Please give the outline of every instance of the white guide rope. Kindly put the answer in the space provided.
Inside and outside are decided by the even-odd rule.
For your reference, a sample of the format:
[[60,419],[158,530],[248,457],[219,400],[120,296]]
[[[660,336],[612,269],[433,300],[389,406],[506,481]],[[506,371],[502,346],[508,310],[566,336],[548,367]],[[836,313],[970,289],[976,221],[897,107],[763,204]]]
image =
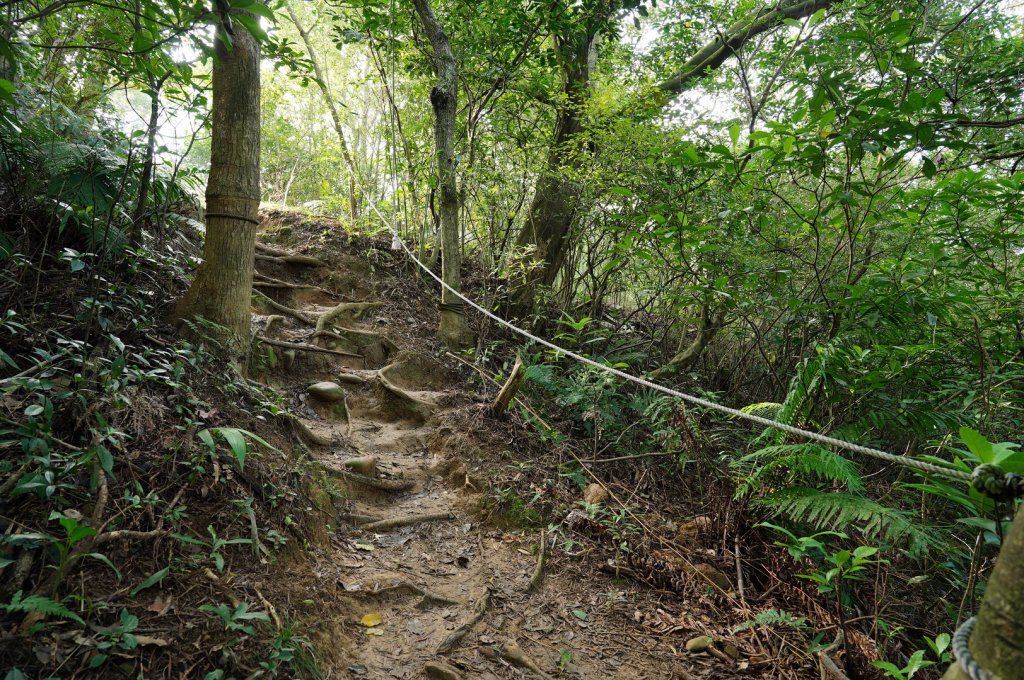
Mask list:
[[499,324],[526,338],[592,367],[620,378],[696,405],[717,411],[767,427],[773,428],[823,444],[844,449],[891,463],[902,465],[924,472],[941,475],[968,482],[973,478],[970,472],[945,467],[849,442],[752,414],[669,388],[598,362],[563,348],[528,332],[499,317],[476,303],[448,285],[415,256],[398,235],[396,228],[372,206],[377,213],[391,228],[393,236],[393,249],[396,242],[418,266],[445,289],[482,314]]

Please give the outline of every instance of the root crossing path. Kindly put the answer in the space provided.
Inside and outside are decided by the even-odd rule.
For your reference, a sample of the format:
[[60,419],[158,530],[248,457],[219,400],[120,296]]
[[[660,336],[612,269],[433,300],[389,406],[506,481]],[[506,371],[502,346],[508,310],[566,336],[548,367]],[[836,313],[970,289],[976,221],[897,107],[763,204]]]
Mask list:
[[328,677],[399,678],[684,678],[673,665],[666,645],[629,622],[634,610],[610,582],[581,583],[578,570],[541,569],[541,533],[501,530],[480,522],[481,484],[459,459],[446,456],[446,442],[454,433],[444,426],[446,413],[473,406],[473,398],[459,391],[464,378],[439,360],[443,355],[431,340],[409,332],[415,321],[407,288],[404,296],[377,278],[365,260],[350,253],[322,262],[261,245],[257,282],[275,282],[274,288],[260,287],[253,297],[269,383],[289,396],[294,428],[335,482],[345,499],[328,550],[319,552],[310,577],[297,579],[288,596],[310,603]]

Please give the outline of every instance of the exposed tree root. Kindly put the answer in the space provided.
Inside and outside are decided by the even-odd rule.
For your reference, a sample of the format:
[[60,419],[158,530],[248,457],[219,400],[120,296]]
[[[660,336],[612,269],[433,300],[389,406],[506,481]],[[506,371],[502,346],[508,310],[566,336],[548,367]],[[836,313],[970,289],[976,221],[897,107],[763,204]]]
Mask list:
[[473,614],[461,625],[445,638],[436,650],[436,654],[446,654],[452,651],[470,631],[483,617],[490,604],[491,591],[488,588],[477,603]]
[[328,295],[339,295],[320,286],[314,284],[294,283],[275,278],[259,272],[254,272],[254,280],[269,285],[264,287],[275,287],[300,290],[315,290]]
[[323,331],[334,325],[334,323],[343,317],[350,316],[351,320],[359,319],[366,311],[378,308],[382,306],[383,302],[362,302],[358,303],[348,302],[344,302],[321,314],[317,322],[316,327],[316,331]]
[[336,355],[346,357],[362,359],[361,355],[342,351],[324,348],[305,343],[290,342],[271,339],[261,335],[257,335],[256,339],[266,344],[287,349]]
[[279,303],[270,298],[258,290],[253,290],[254,295],[260,303],[270,308],[292,317],[306,324],[311,325],[315,324],[314,320],[303,312],[286,306]]
[[396,397],[399,402],[414,415],[424,421],[430,418],[436,408],[436,406],[428,402],[418,399],[393,383],[385,376],[389,366],[378,371],[376,378],[377,383],[387,392]]
[[397,352],[397,348],[391,340],[384,336],[374,332],[343,328],[336,328],[335,331],[319,330],[311,334],[310,341],[315,342],[321,338],[326,338],[343,343],[346,348],[361,353],[368,361],[384,363],[391,356]]
[[409,490],[415,486],[415,482],[408,480],[395,480],[374,478],[343,470],[328,468],[329,472],[334,475],[341,477],[348,481],[355,482],[374,489],[391,492],[400,492]]
[[431,513],[386,519],[362,525],[360,528],[367,531],[385,531],[391,529],[414,525],[420,523],[435,521],[449,520],[454,518],[454,514],[448,511],[444,512]]
[[275,314],[267,317],[265,323],[263,330],[264,334],[269,334],[273,329],[275,325],[279,324],[283,324],[285,320],[284,316]]
[[314,267],[319,267],[325,265],[322,261],[315,257],[299,255],[275,256],[267,255],[256,253],[255,258],[257,261],[270,262],[281,264],[287,264]]
[[829,655],[843,644],[844,636],[843,631],[840,629],[834,642],[824,649],[818,651],[816,655],[819,665],[820,676],[821,680],[851,680],[837,665]]
[[503,659],[512,664],[524,669],[545,680],[553,680],[552,676],[543,671],[515,642],[507,642],[501,646],[498,652]]
[[289,421],[294,434],[302,441],[308,445],[320,447],[329,446],[332,442],[330,438],[314,432],[295,415],[287,412],[280,412],[278,416]]
[[362,594],[368,596],[396,595],[409,594],[419,596],[421,600],[414,606],[418,609],[428,609],[435,606],[451,606],[460,604],[460,602],[438,595],[406,581],[401,581],[392,585],[370,591],[357,591],[353,594]]
[[546,557],[546,539],[545,532],[541,529],[537,561],[533,572],[526,588],[526,592],[534,592],[538,589],[543,578],[543,570]]
[[340,520],[347,520],[355,524],[361,524],[378,521],[382,518],[372,516],[346,512],[344,513],[339,513],[336,517]]

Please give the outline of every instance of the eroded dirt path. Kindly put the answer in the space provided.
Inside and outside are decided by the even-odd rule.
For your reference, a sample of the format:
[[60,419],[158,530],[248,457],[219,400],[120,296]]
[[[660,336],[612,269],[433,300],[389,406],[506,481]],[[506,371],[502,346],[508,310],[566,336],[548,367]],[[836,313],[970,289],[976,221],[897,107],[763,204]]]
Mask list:
[[[444,458],[444,414],[473,406],[459,373],[401,330],[410,320],[398,306],[386,304],[368,309],[335,307],[341,302],[377,302],[372,273],[353,257],[348,272],[333,272],[338,294],[316,289],[264,288],[279,305],[299,312],[298,316],[272,308],[261,310],[265,336],[278,341],[310,343],[347,355],[276,348],[281,366],[268,373],[271,384],[292,397],[289,407],[305,427],[316,458],[343,485],[348,510],[334,529],[333,548],[315,564],[316,581],[307,595],[321,611],[331,657],[325,660],[331,677],[400,678],[507,678],[516,677],[675,678],[666,650],[652,637],[624,635],[618,627],[634,610],[619,594],[599,592],[608,585],[582,583],[570,575],[551,572],[532,590],[541,536],[506,533],[480,523],[477,511],[482,491],[458,460]],[[324,268],[267,259],[274,254],[267,250],[257,269],[278,281],[311,283],[325,280]],[[312,324],[330,311],[330,320],[317,335]],[[412,522],[406,526],[382,527],[380,521]],[[326,397],[312,394],[309,386],[327,381],[319,389]]]

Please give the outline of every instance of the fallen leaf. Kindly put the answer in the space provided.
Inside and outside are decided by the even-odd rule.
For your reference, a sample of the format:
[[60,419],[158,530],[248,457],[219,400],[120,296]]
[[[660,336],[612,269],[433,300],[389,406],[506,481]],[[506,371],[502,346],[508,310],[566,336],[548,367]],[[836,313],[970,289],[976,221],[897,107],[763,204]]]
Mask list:
[[378,613],[368,613],[362,617],[361,622],[365,627],[370,628],[380,625],[383,621],[382,616]]
[[370,628],[365,631],[368,635],[380,636],[384,635],[383,629],[377,628]]
[[161,647],[166,647],[169,643],[167,640],[160,638],[143,635],[134,635],[139,645],[149,645]]
[[365,543],[356,542],[353,544],[356,549],[371,552],[375,550],[375,546],[371,544]]
[[573,610],[572,613],[575,617],[581,621],[585,621],[589,618],[588,613],[582,610]]

